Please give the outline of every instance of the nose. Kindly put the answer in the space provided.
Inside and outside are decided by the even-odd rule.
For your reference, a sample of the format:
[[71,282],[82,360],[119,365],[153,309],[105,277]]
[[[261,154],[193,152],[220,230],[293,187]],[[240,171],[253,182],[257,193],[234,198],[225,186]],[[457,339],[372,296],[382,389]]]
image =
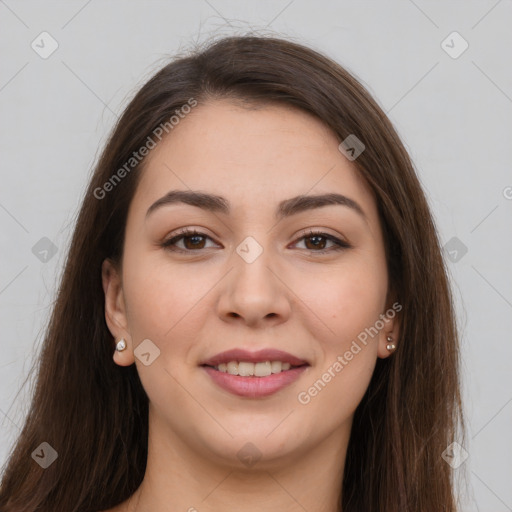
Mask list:
[[271,268],[269,259],[264,251],[254,262],[248,263],[234,253],[231,263],[235,266],[222,282],[221,294],[218,303],[218,315],[224,321],[244,324],[251,327],[257,327],[276,326],[284,322],[289,318],[291,309],[290,299],[291,294],[277,268]]

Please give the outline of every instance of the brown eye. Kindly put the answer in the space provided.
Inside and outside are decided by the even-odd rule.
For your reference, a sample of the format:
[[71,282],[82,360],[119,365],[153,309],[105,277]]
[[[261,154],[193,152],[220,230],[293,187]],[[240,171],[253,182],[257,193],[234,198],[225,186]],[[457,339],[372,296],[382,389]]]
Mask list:
[[205,240],[203,239],[205,238],[200,235],[194,235],[190,236],[183,236],[182,239],[184,240],[184,244],[187,249],[195,249],[200,248],[200,249],[204,247]]
[[[161,244],[165,248],[172,251],[190,252],[205,249],[213,246],[206,246],[208,240],[213,241],[210,237],[203,233],[190,230],[185,230]],[[300,238],[297,243],[304,241],[305,249],[313,253],[319,254],[346,249],[352,247],[348,243],[324,232],[310,232]],[[327,247],[329,243],[331,246]]]
[[[181,233],[165,241],[161,245],[162,247],[172,251],[176,251],[189,252],[209,248],[206,246],[207,240],[213,240],[208,236],[200,232],[189,230],[183,230]],[[181,247],[179,244],[182,242]]]
[[[349,248],[352,246],[344,241],[337,238],[332,235],[322,232],[310,232],[300,238],[298,242],[303,241],[306,249],[313,253],[321,254],[333,251],[337,251]],[[329,247],[325,248],[329,243],[333,244]]]
[[308,249],[324,249],[327,243],[327,241],[326,237],[321,236],[317,235],[312,236],[304,237],[304,240],[306,240],[305,244]]

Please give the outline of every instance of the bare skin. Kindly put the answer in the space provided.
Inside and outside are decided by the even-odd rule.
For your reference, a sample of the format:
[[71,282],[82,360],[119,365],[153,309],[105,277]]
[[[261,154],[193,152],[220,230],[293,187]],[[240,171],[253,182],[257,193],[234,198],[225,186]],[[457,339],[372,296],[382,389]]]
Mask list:
[[[370,327],[391,307],[383,239],[375,199],[353,165],[338,149],[339,139],[319,121],[306,113],[279,105],[246,109],[224,99],[196,107],[149,156],[128,215],[122,270],[105,261],[103,269],[107,324],[116,341],[124,337],[128,348],[114,354],[114,362],[122,367],[135,363],[150,402],[148,463],[144,481],[131,498],[108,512],[224,511],[334,512],[338,507],[347,446],[354,412],[369,384],[377,358],[389,357],[386,336],[399,337],[397,319],[386,319],[385,326],[337,371],[333,368],[361,332]],[[266,398],[241,397],[219,387],[200,364],[207,358],[234,347],[253,351],[274,347],[307,361],[308,365],[296,381]],[[330,204],[278,219],[273,216],[279,202],[296,196],[339,193],[359,204],[362,213],[346,205]],[[165,204],[146,214],[151,205],[171,190],[194,190],[222,196],[230,203],[230,213],[214,212],[184,203]],[[161,353],[148,367],[133,353],[138,345],[148,338]],[[264,251],[250,264],[235,251],[247,237],[252,237]],[[203,234],[177,240],[173,249],[161,245],[186,226]],[[250,442],[261,458],[249,467],[237,453]],[[325,382],[318,392],[307,392],[319,378]],[[325,234],[350,245],[341,250]]]

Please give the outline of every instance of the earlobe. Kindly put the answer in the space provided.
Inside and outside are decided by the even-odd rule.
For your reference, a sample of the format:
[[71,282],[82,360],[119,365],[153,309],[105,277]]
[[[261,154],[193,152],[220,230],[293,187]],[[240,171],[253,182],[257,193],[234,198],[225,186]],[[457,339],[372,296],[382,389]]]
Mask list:
[[400,320],[397,314],[402,308],[394,307],[399,303],[395,302],[392,307],[387,310],[385,316],[385,326],[379,334],[378,341],[378,358],[386,358],[392,355],[399,347]]
[[378,357],[382,358],[386,358],[393,354],[397,349],[398,347],[396,339],[391,332],[386,332],[388,333],[383,333],[385,338],[379,337]]
[[393,343],[393,339],[391,336],[387,336],[386,341],[387,339],[386,349],[391,352],[392,352],[396,349],[396,345]]

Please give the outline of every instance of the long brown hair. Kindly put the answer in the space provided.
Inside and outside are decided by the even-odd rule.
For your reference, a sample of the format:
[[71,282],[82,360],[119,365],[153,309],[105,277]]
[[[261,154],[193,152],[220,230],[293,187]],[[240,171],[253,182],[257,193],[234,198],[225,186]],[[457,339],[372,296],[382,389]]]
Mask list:
[[[342,512],[455,512],[456,506],[450,467],[440,455],[455,438],[463,424],[458,372],[459,348],[450,289],[433,220],[409,156],[386,115],[359,82],[341,66],[309,48],[279,38],[252,36],[223,38],[165,66],[142,87],[121,116],[99,160],[82,203],[55,304],[39,358],[35,390],[26,421],[4,469],[0,492],[0,509],[4,512],[58,511],[95,512],[115,506],[131,496],[143,480],[147,458],[148,400],[134,365],[122,368],[113,362],[114,340],[105,323],[101,267],[105,257],[121,262],[127,212],[145,161],[141,162],[99,200],[97,193],[145,142],[150,134],[192,98],[200,104],[216,98],[285,103],[313,114],[334,131],[341,141],[354,133],[366,147],[354,163],[375,194],[385,237],[389,278],[394,295],[401,305],[399,349],[388,359],[379,359],[368,389],[355,414],[341,489]],[[45,470],[35,463],[30,454],[44,441],[57,451],[58,459]]]

